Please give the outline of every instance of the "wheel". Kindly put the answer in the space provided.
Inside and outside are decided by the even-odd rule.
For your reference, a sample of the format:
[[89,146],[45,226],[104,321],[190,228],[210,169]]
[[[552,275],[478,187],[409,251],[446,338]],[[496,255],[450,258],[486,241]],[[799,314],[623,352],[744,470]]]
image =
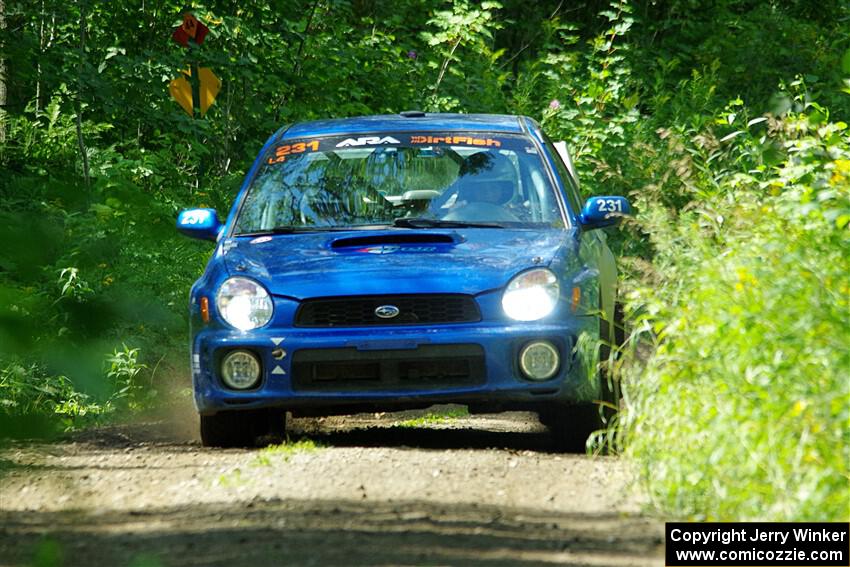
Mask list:
[[618,349],[624,345],[625,340],[624,312],[622,303],[616,302],[614,309],[614,318],[613,325],[603,318],[600,319],[600,333],[599,335],[601,343],[600,354],[600,361],[604,361],[608,359],[610,355],[612,345]]
[[561,452],[584,453],[586,449],[587,440],[592,433],[604,427],[598,405],[593,403],[585,403],[571,405],[553,406],[540,413],[540,420],[549,430],[552,436],[552,445],[555,450]]
[[611,377],[610,368],[612,361],[612,346],[615,347],[614,356],[618,355],[616,350],[624,341],[622,305],[615,303],[614,320],[613,325],[603,317],[600,318],[599,337],[600,341],[599,354],[599,368],[597,374],[600,386],[601,411],[598,403],[588,403],[554,406],[539,412],[540,421],[551,431],[554,449],[565,452],[584,452],[588,438],[593,433],[609,425],[619,406],[620,394],[619,381]]
[[285,434],[285,423],[286,415],[284,411],[277,409],[262,409],[258,410],[225,411],[212,415],[200,415],[200,429],[202,445],[206,447],[247,447],[255,445],[257,438],[264,436],[270,436],[281,440]]
[[[619,355],[619,349],[625,342],[624,316],[622,304],[615,302],[613,324],[603,318],[600,319],[599,373],[601,401],[605,403],[603,410],[605,422],[609,422],[618,409],[621,396],[619,380],[611,374],[611,366]],[[612,358],[612,345],[614,349]]]
[[619,302],[615,302],[614,325],[615,323],[614,336],[614,343],[618,348],[623,346],[625,344],[626,340],[625,317],[623,304]]

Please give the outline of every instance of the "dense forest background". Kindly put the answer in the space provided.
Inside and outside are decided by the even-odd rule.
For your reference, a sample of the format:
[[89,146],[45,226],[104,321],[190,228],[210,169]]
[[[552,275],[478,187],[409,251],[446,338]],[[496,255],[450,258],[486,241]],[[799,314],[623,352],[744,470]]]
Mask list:
[[[667,514],[700,519],[847,520],[850,499],[850,283],[850,4],[843,0],[677,0],[496,2],[363,0],[177,3],[168,1],[0,0],[0,437],[46,434],[129,416],[188,393],[188,358],[185,347],[188,289],[209,256],[210,246],[178,237],[173,222],[180,207],[211,206],[225,213],[262,142],[284,123],[317,118],[414,110],[527,114],[539,120],[552,137],[569,141],[587,194],[621,194],[633,200],[637,216],[611,235],[621,257],[630,342],[614,365],[625,390],[625,410],[598,442],[634,460],[655,504]],[[206,117],[192,119],[169,97],[168,84],[193,62],[212,69],[223,85]],[[202,45],[182,49],[170,37],[187,7],[211,30]]]

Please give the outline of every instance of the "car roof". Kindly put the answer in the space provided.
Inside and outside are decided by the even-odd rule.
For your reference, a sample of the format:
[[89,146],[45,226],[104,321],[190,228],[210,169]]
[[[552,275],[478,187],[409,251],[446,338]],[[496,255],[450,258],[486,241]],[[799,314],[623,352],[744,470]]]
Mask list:
[[376,133],[438,131],[465,131],[518,134],[526,132],[520,117],[512,115],[429,113],[408,112],[400,114],[365,116],[339,119],[320,120],[293,124],[282,134],[281,138],[296,138],[310,136],[326,136]]

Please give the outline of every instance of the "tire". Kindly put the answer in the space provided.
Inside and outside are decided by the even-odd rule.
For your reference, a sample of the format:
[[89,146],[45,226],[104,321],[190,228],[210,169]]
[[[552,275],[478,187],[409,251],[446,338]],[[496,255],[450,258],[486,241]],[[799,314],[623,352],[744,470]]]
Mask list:
[[616,413],[620,399],[619,381],[610,379],[609,366],[611,355],[611,346],[618,348],[624,343],[623,313],[621,304],[615,303],[614,324],[600,317],[599,339],[600,337],[599,359],[601,363],[598,373],[598,378],[600,385],[600,398],[603,403],[601,411],[598,403],[588,403],[554,406],[540,412],[540,421],[549,429],[552,436],[552,443],[556,451],[562,452],[585,453],[587,442],[591,434],[606,427]]
[[[599,354],[600,368],[599,373],[601,401],[606,402],[603,411],[606,423],[610,423],[611,419],[618,410],[621,396],[619,380],[613,378],[610,371],[610,366],[619,355],[619,349],[625,342],[624,316],[622,304],[615,302],[613,325],[601,317],[600,322],[600,345]],[[612,345],[615,349],[612,357]]]
[[276,439],[282,439],[285,434],[285,428],[286,412],[276,409],[262,409],[258,410],[226,411],[211,415],[200,415],[200,429],[202,445],[206,447],[254,447],[259,437],[271,436]]
[[552,407],[540,413],[540,420],[550,430],[553,449],[558,452],[582,453],[586,451],[587,441],[591,434],[604,427],[598,405],[591,403],[578,404]]

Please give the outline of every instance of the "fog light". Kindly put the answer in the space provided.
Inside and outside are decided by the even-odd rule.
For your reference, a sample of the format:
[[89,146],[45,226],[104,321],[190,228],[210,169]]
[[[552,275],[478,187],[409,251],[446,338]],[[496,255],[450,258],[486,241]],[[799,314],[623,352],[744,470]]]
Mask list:
[[527,378],[535,380],[545,380],[550,378],[555,375],[558,369],[560,359],[557,348],[548,341],[536,341],[528,344],[520,351],[520,367]]
[[243,350],[236,350],[227,354],[223,359],[221,365],[221,374],[223,382],[230,388],[244,390],[254,386],[259,382],[261,369],[259,361],[255,355],[250,352]]

